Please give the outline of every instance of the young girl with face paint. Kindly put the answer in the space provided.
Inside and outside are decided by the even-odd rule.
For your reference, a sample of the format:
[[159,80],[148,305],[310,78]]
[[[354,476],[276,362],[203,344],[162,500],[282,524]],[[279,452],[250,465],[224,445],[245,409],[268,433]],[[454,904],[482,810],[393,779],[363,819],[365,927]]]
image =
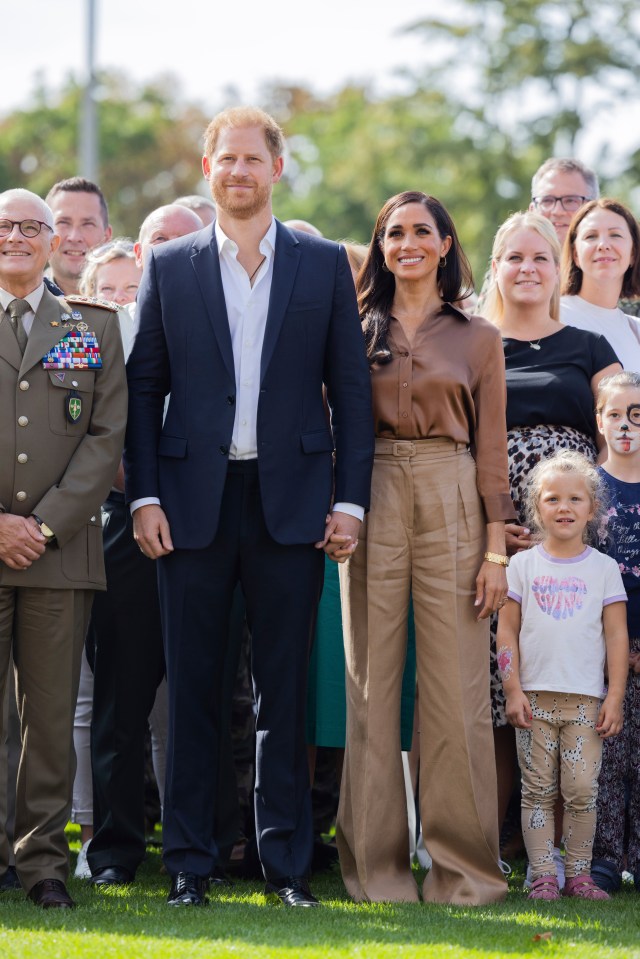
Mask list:
[[[558,772],[561,767],[561,789],[564,802],[565,885],[563,895],[587,899],[605,899],[609,896],[595,884],[590,875],[602,741],[621,732],[622,708],[629,657],[625,606],[626,596],[617,562],[585,544],[593,536],[603,515],[603,483],[597,469],[580,453],[566,450],[538,463],[531,475],[527,492],[528,524],[541,532],[542,543],[515,555],[508,570],[509,600],[498,616],[498,657],[506,698],[506,718],[516,729],[518,759],[522,776],[522,829],[532,874],[529,898],[550,900],[560,898],[554,858],[554,807],[558,791]],[[603,697],[605,655],[609,674],[609,689]]]
[[620,735],[604,743],[597,807],[597,822],[591,876],[598,886],[609,893],[620,889],[625,849],[625,834],[628,817],[627,868],[633,875],[636,889],[640,891],[640,374],[626,371],[601,380],[597,401],[597,425],[607,444],[608,456],[600,471],[608,493],[606,523],[599,532],[600,547],[617,561],[628,597],[627,618],[630,646],[626,691],[623,705],[624,727]]

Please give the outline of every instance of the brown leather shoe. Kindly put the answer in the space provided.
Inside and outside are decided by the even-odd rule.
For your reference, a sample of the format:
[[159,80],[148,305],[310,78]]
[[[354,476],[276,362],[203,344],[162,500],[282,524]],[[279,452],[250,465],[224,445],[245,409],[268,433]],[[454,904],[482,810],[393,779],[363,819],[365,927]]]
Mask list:
[[71,899],[63,882],[56,879],[44,879],[34,885],[28,894],[28,898],[36,905],[45,909],[52,908],[57,908],[70,909],[75,907],[75,902]]

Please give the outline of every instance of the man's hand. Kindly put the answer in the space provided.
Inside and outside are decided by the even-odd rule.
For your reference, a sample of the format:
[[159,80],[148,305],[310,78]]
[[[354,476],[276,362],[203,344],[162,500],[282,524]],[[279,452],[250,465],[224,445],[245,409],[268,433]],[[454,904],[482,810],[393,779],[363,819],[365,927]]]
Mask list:
[[154,503],[137,508],[133,514],[133,531],[134,539],[145,556],[154,560],[162,556],[166,556],[174,549],[171,538],[169,524],[162,508]]
[[361,524],[360,520],[349,514],[335,511],[326,518],[325,536],[323,540],[315,544],[317,549],[323,549],[329,558],[335,562],[344,563],[352,555],[358,544],[358,536]]
[[25,570],[45,552],[46,540],[33,517],[22,517],[14,514],[0,513],[0,560],[14,570]]

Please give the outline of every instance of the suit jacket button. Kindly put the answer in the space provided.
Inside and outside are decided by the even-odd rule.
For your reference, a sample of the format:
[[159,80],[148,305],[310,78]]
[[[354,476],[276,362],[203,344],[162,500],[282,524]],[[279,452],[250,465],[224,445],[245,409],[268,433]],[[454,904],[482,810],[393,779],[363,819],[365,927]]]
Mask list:
[[18,491],[16,494],[16,499],[20,502],[24,502],[27,498],[27,493],[23,491]]
[[228,447],[222,444],[219,448],[220,453],[223,455],[227,455],[229,451]]
[[19,417],[17,422],[19,426],[23,427],[27,426],[29,422],[28,417],[23,415]]
[[18,463],[23,464],[27,462],[28,460],[28,455],[25,453],[22,453],[18,454],[17,459]]
[[28,381],[24,380],[21,380],[19,384],[19,388],[21,391],[25,391],[29,389],[30,385]]
[[227,397],[227,403],[231,406],[235,404],[235,396],[231,395],[230,395],[228,396]]

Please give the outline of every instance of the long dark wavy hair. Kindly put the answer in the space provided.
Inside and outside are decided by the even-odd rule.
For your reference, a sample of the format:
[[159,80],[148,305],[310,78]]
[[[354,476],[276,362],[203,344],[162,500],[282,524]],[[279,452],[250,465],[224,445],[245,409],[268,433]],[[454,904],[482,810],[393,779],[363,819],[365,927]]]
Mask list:
[[471,267],[461,247],[452,219],[444,206],[436,198],[419,191],[406,191],[392,197],[386,202],[378,215],[366,259],[358,275],[356,285],[360,315],[362,320],[369,361],[390,359],[387,342],[391,308],[395,291],[395,276],[383,268],[384,260],[382,246],[388,221],[393,213],[402,206],[413,203],[419,203],[427,209],[434,221],[441,239],[451,236],[451,246],[446,256],[446,264],[438,269],[437,278],[439,294],[445,302],[455,302],[473,293],[473,281]]

